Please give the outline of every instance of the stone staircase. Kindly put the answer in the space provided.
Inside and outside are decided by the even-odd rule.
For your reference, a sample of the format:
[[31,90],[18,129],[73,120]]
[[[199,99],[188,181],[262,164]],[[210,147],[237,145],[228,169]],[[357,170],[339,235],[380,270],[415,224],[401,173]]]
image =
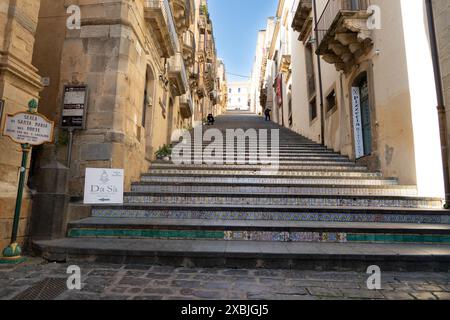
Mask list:
[[[441,199],[418,197],[415,186],[401,186],[396,179],[383,177],[380,173],[369,172],[365,167],[359,166],[345,157],[283,128],[264,122],[260,117],[232,115],[219,118],[216,128],[223,130],[230,128],[280,129],[280,171],[261,171],[261,164],[251,165],[176,165],[165,162],[154,162],[148,174],[143,174],[140,181],[133,184],[131,192],[125,194],[125,204],[120,206],[93,206],[92,217],[68,224],[67,239],[34,242],[34,249],[49,260],[87,260],[139,263],[171,264],[189,266],[267,267],[315,269],[363,269],[375,263],[386,269],[448,269],[450,262],[450,213],[441,209]],[[254,153],[261,154],[257,146],[247,146],[241,149],[235,148],[236,155]]]

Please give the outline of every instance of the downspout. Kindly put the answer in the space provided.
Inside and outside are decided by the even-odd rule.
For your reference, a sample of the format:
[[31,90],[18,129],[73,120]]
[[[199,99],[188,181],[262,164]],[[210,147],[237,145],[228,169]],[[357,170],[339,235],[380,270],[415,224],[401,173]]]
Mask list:
[[[322,77],[321,66],[321,62],[320,55],[316,53],[317,57],[318,76],[319,80],[319,84],[320,104],[320,111],[321,133],[321,143],[324,147],[325,143],[325,136],[324,138],[325,132],[325,123],[324,118],[325,120],[324,110],[323,89]],[[317,18],[318,20],[317,9],[316,0],[313,0],[314,14],[315,25],[315,29],[316,47],[318,47],[320,43],[317,43],[319,36],[318,38],[317,22],[318,24]]]
[[438,115],[442,160],[444,178],[445,196],[445,201],[444,205],[445,209],[450,209],[450,179],[449,168],[448,145],[447,125],[445,105],[442,82],[442,78],[439,55],[436,33],[433,9],[432,0],[425,0],[426,5],[430,44],[432,56],[435,80],[437,98],[438,106],[437,105]]

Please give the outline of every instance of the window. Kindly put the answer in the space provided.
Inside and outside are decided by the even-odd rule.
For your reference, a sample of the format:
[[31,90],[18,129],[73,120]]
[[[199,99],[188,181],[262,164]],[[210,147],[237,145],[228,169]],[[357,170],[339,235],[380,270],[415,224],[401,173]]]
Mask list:
[[336,95],[334,88],[328,95],[326,98],[326,111],[328,112],[332,110],[337,106]]
[[309,105],[310,121],[312,121],[316,119],[317,117],[317,109],[316,98],[315,98],[311,100]]
[[313,49],[311,44],[309,44],[305,47],[306,63],[306,74],[307,80],[308,96],[311,97],[315,95],[316,91],[316,83],[314,71],[314,65],[313,60],[314,54]]

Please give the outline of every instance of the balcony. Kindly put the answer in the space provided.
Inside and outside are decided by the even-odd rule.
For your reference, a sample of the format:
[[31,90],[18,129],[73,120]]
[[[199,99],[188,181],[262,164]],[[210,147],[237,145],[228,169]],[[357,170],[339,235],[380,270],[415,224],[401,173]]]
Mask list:
[[179,53],[177,53],[169,59],[168,66],[169,79],[174,96],[180,96],[184,94],[188,91],[188,84],[187,75],[182,55]]
[[312,7],[312,0],[300,0],[296,10],[292,24],[292,28],[296,31],[300,33],[299,40],[305,42],[312,30],[313,20],[311,15]]
[[145,0],[144,5],[144,9],[145,19],[151,30],[151,34],[155,37],[155,41],[157,44],[157,48],[161,57],[168,58],[173,55],[179,50],[179,44],[174,21],[168,0]]
[[204,78],[205,86],[206,90],[209,92],[213,91],[215,88],[215,71],[213,67],[212,63],[207,63],[206,66],[205,74]]
[[318,45],[317,53],[327,62],[335,65],[338,71],[348,72],[360,57],[368,53],[373,48],[373,41],[371,36],[371,32],[368,28],[367,21],[371,14],[367,10],[369,6],[369,0],[329,0],[316,26],[318,37],[317,41]]
[[193,103],[190,91],[186,92],[188,93],[182,95],[180,98],[180,111],[181,115],[185,118],[189,118],[193,115],[194,109]]
[[189,30],[188,30],[184,33],[183,38],[183,56],[185,60],[188,67],[191,67],[195,62],[195,55],[196,49],[195,38],[193,32]]
[[291,59],[291,54],[287,44],[285,43],[283,43],[281,53],[281,59],[280,70],[281,72],[286,74],[290,73]]
[[171,0],[173,10],[173,14],[177,30],[180,35],[184,33],[189,27],[193,23],[194,19],[195,5],[193,0]]

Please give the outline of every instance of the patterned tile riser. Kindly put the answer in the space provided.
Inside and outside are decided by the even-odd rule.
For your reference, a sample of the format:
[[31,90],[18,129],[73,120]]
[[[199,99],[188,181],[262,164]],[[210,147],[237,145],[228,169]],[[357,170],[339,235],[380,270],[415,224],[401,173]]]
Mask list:
[[141,179],[142,182],[174,182],[172,183],[183,182],[208,183],[229,183],[233,184],[242,183],[249,183],[266,185],[275,184],[283,184],[290,185],[297,184],[326,185],[346,185],[350,184],[359,186],[364,185],[397,185],[398,183],[394,180],[378,180],[356,179],[306,179],[308,178],[301,179],[269,178],[245,178],[223,177],[189,177],[177,176],[173,177],[163,176],[143,176]]
[[136,185],[132,187],[132,192],[198,192],[223,192],[246,193],[272,193],[295,194],[314,194],[331,195],[351,195],[355,196],[359,195],[384,196],[413,196],[417,195],[417,190],[408,188],[389,189],[363,188],[329,188],[311,187],[307,188],[289,187],[269,187],[231,186],[184,186],[150,185]]
[[124,196],[124,202],[127,204],[173,204],[184,205],[195,204],[224,205],[228,204],[239,205],[269,205],[292,206],[325,207],[389,207],[412,208],[441,208],[441,201],[412,200],[400,199],[347,199],[325,198],[270,198],[248,197],[235,197],[219,196],[215,197],[201,196],[194,197],[190,195],[184,196],[133,196]]
[[220,211],[192,211],[170,210],[138,210],[106,209],[94,208],[92,211],[92,216],[102,218],[156,218],[179,219],[194,219],[237,220],[258,220],[281,221],[329,222],[363,222],[392,223],[408,223],[431,224],[450,224],[450,215],[421,215],[399,214],[369,214],[363,213],[359,214],[333,213],[313,213],[295,212],[291,213],[269,212],[252,212]]
[[225,234],[224,240],[235,241],[266,241],[289,242],[316,242],[339,243],[343,243],[347,242],[347,233],[323,233],[301,232],[261,232],[243,231],[239,232],[233,231],[226,231]]
[[[374,178],[382,177],[380,173],[351,172],[335,172],[313,171],[304,172],[294,171],[270,171],[265,171],[265,175],[269,176],[273,175],[277,176],[298,177],[354,177]],[[250,175],[256,174],[254,170],[250,171],[242,170],[198,170],[190,169],[186,170],[166,169],[152,169],[151,172],[153,174],[169,174],[184,175],[188,174],[193,175]]]
[[[354,172],[366,172],[366,169],[362,167],[342,166],[337,165],[327,166],[284,166],[280,167],[280,170],[289,171],[297,170],[312,171],[328,170],[329,171],[333,170],[337,172],[339,171]],[[263,166],[245,165],[234,166],[226,165],[221,166],[217,165],[198,165],[200,166],[192,165],[182,165],[183,169],[198,169],[202,168],[212,170],[235,170],[238,168],[244,170],[259,171]],[[152,166],[152,170],[155,169],[173,169],[174,164],[164,164],[158,163]]]
[[398,234],[360,234],[332,232],[278,232],[256,231],[225,231],[199,230],[195,231],[191,230],[165,230],[153,229],[149,230],[129,229],[73,229],[69,231],[69,237],[77,238],[82,237],[137,238],[166,239],[178,239],[182,240],[191,239],[207,239],[233,241],[259,241],[282,242],[302,242],[325,243],[363,242],[378,243],[436,243],[441,244],[446,243],[450,243],[450,237],[439,235],[420,235]]

